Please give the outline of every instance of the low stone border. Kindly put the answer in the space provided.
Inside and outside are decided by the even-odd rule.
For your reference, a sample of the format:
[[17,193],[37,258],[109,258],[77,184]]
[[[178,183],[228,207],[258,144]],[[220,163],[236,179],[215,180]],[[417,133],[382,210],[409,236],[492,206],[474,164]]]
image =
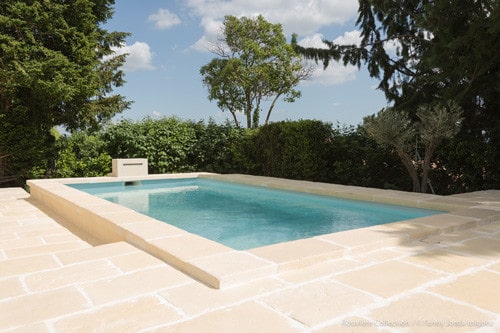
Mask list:
[[[75,228],[105,243],[125,241],[151,254],[196,279],[215,288],[225,288],[271,275],[277,271],[295,269],[333,258],[370,251],[376,248],[399,245],[448,231],[462,229],[489,222],[500,214],[498,210],[489,209],[473,198],[465,196],[442,196],[321,183],[242,175],[225,175],[205,173],[187,173],[185,174],[153,175],[145,177],[111,177],[34,180],[28,181],[31,198],[54,211]],[[257,248],[246,251],[237,251],[223,245],[146,216],[127,208],[107,201],[65,185],[72,183],[122,182],[127,181],[201,177],[274,188],[353,199],[448,211],[450,212],[427,217],[330,234]]]

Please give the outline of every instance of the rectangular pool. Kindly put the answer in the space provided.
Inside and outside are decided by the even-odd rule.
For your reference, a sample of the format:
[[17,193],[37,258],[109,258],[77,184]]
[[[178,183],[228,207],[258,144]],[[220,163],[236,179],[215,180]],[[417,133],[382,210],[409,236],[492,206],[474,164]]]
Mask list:
[[347,230],[360,228],[443,213],[441,211],[335,198],[333,197],[302,193],[200,178],[188,178],[186,179],[172,179],[84,184],[67,184],[74,188],[129,208],[141,213],[238,250],[246,250],[252,248]]

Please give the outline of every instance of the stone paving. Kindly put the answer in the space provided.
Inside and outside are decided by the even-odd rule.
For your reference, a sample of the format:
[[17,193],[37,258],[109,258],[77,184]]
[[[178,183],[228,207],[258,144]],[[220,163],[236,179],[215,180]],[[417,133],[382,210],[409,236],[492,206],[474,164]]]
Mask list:
[[[321,241],[344,250],[323,255],[311,262],[290,262],[287,258],[294,255],[292,249],[282,244],[251,250],[248,255],[284,264],[265,274],[228,288],[216,289],[203,284],[161,260],[125,241],[103,242],[68,223],[54,211],[41,204],[20,188],[0,189],[0,332],[298,332],[500,332],[500,191],[487,191],[457,196],[477,203],[477,205],[445,218],[444,224],[451,226],[439,232],[413,234],[403,242],[386,241],[370,247],[346,249],[354,243],[370,239],[370,228],[349,236],[325,236]],[[314,247],[305,247],[321,254],[324,249],[314,241]],[[387,225],[386,236],[392,239],[391,228]],[[471,219],[478,223],[467,223]]]

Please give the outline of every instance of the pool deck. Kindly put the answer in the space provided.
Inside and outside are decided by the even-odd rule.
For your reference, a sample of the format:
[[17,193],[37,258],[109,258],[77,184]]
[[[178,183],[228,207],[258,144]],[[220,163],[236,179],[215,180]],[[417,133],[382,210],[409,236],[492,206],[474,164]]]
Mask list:
[[[430,217],[321,236],[244,251],[237,251],[170,227],[162,227],[129,211],[121,211],[83,195],[78,207],[68,206],[58,209],[62,202],[56,200],[54,208],[47,204],[48,193],[29,194],[19,188],[0,189],[0,332],[139,332],[143,331],[178,332],[430,332],[438,331],[462,332],[500,332],[500,191],[492,190],[445,197],[257,177],[233,175],[226,180],[264,184],[269,187],[306,188],[308,192],[330,194],[373,201],[409,203],[426,208],[448,208],[451,212]],[[87,206],[97,211],[102,208],[111,224],[95,224],[106,233],[93,232],[73,223],[68,212],[80,217]],[[69,198],[76,194],[59,183],[43,181],[37,184],[50,189],[54,195]],[[86,223],[99,223],[98,218],[88,215]]]

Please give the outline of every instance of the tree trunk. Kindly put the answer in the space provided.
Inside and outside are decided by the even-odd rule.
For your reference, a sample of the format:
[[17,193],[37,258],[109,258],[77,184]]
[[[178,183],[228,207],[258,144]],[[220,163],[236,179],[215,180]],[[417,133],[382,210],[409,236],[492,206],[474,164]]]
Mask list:
[[428,177],[430,169],[431,159],[432,156],[439,144],[438,142],[432,142],[428,144],[427,144],[425,148],[425,154],[422,169],[421,191],[422,193],[426,193],[427,192],[429,179]]
[[245,113],[247,120],[247,127],[248,129],[252,128],[252,105],[250,97],[248,91],[246,94],[246,100]]
[[240,125],[236,115],[236,112],[232,111],[229,112],[232,114],[235,124],[236,127],[239,128],[240,128]]
[[413,186],[413,192],[420,192],[421,190],[420,183],[417,171],[409,155],[405,152],[401,150],[397,150],[397,153],[408,172],[412,180]]
[[281,95],[282,94],[278,94],[273,100],[267,114],[265,122],[265,125],[267,125],[269,121],[270,117],[270,115],[274,107],[276,102]]

